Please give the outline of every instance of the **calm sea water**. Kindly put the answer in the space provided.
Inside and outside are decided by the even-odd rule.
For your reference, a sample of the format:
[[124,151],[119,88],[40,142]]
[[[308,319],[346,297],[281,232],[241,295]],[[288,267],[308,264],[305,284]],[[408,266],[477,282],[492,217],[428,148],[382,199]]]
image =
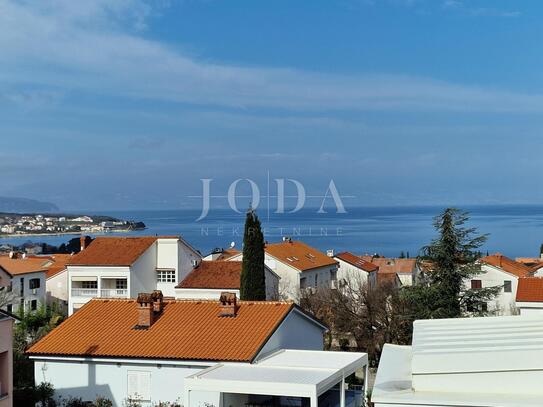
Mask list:
[[[435,235],[431,220],[443,208],[439,207],[362,207],[358,208],[347,208],[347,214],[336,214],[333,210],[325,214],[316,213],[316,209],[305,209],[294,214],[275,214],[259,213],[268,241],[278,241],[285,235],[300,239],[322,250],[331,249],[338,251],[348,250],[357,253],[378,253],[388,256],[398,256],[402,250],[414,257]],[[129,233],[129,235],[181,235],[204,254],[216,247],[228,247],[233,241],[239,249],[242,241],[244,214],[238,214],[230,210],[211,210],[207,218],[196,223],[200,210],[150,210],[146,211],[115,211],[98,213],[125,219],[143,221],[147,226],[146,230]],[[536,256],[543,241],[543,206],[474,206],[461,208],[469,211],[471,215],[470,225],[478,228],[479,232],[489,234],[489,238],[482,250],[492,252],[499,251],[510,256]],[[45,242],[57,245],[70,239],[74,235],[66,235],[0,239],[0,243],[13,243],[20,244],[26,241]]]

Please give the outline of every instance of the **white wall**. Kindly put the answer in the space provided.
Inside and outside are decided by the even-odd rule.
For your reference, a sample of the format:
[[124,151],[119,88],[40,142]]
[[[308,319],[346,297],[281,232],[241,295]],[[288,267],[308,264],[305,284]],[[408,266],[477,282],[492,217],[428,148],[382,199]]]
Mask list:
[[543,314],[543,303],[533,302],[517,302],[516,305],[519,311],[521,316],[530,316],[535,315],[539,316]]
[[131,277],[129,286],[129,296],[132,298],[136,298],[139,292],[151,292],[157,288],[156,270],[157,264],[157,244],[154,243],[134,262],[130,268]]
[[214,300],[218,301],[222,292],[232,292],[236,294],[237,298],[239,298],[240,294],[239,290],[225,289],[203,289],[181,288],[175,288],[175,299],[197,299]]
[[183,402],[183,378],[196,373],[212,365],[210,364],[201,364],[193,366],[179,362],[174,364],[157,362],[153,364],[125,362],[118,364],[114,361],[108,362],[35,360],[35,383],[48,382],[53,384],[56,396],[67,397],[80,397],[84,400],[93,400],[98,396],[106,397],[113,401],[115,406],[121,407],[127,396],[127,376],[129,371],[140,371],[151,372],[151,390],[152,402],[167,401],[176,401]]
[[67,311],[68,305],[68,272],[69,271],[65,270],[58,273],[52,277],[46,280],[46,287],[47,303],[50,307],[55,303],[60,306],[62,311]]
[[[515,301],[518,283],[518,277],[512,274],[506,272],[496,267],[486,264],[482,264],[480,269],[484,272],[471,278],[477,280],[482,280],[482,288],[498,286],[503,286],[505,281],[507,280],[511,281],[512,288],[511,293],[504,293],[503,287],[495,299],[488,303],[488,310],[492,312],[496,312],[497,315],[512,315],[516,308]],[[468,289],[471,285],[471,280],[469,280],[464,283]]]
[[287,316],[262,349],[257,357],[257,359],[273,352],[279,349],[322,350],[324,347],[324,328],[311,321],[299,311],[295,309]]
[[[14,299],[12,303],[12,312],[15,313],[19,312],[21,297],[24,301],[24,309],[27,311],[31,309],[31,301],[36,300],[38,309],[42,305],[46,304],[46,285],[45,272],[36,272],[32,273],[27,273],[15,275],[11,278],[12,284],[12,291],[14,295]],[[37,277],[40,281],[40,287],[34,290],[29,288],[29,281]],[[23,285],[23,297],[20,296],[21,283],[21,279],[23,279],[22,283]]]
[[338,284],[343,281],[347,284],[354,290],[359,289],[362,284],[368,284],[369,277],[369,273],[339,258],[335,257],[333,258],[339,263],[338,267],[337,276]]

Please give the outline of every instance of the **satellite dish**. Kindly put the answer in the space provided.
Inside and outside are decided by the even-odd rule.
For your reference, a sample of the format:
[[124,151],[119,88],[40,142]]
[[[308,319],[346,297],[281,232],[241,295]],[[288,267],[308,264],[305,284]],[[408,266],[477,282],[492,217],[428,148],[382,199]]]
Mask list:
[[233,248],[234,248],[236,243],[233,241],[230,243],[230,247]]

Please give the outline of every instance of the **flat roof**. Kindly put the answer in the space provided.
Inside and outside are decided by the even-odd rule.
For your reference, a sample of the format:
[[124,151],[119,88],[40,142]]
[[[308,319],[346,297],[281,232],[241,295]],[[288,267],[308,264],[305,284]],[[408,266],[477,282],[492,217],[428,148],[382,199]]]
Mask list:
[[366,353],[292,350],[280,350],[252,364],[221,363],[189,377],[184,382],[187,391],[212,389],[225,393],[261,394],[267,395],[309,397],[316,397],[335,385],[343,378],[367,366],[368,358]]

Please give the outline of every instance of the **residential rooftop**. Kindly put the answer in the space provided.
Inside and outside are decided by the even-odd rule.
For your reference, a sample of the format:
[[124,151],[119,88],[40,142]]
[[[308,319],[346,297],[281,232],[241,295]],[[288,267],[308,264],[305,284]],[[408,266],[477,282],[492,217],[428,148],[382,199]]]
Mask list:
[[339,259],[352,265],[353,266],[358,268],[367,272],[372,272],[377,271],[379,267],[377,265],[366,260],[349,252],[342,252],[334,256],[334,257]]
[[31,355],[58,355],[62,356],[136,358],[250,362],[256,357],[260,350],[291,310],[298,307],[290,302],[254,302],[238,301],[236,317],[220,317],[221,307],[219,301],[170,300],[165,302],[161,313],[148,329],[137,329],[139,312],[137,300],[109,299],[93,299],[27,351]]
[[185,278],[176,288],[209,289],[240,289],[240,280],[242,265],[242,261],[225,261],[215,260],[213,261],[201,261]]
[[324,253],[300,241],[288,239],[284,241],[276,243],[267,243],[264,250],[271,256],[287,264],[300,271],[304,271],[322,267],[336,265],[338,262]]
[[518,281],[516,300],[518,302],[543,302],[543,278],[539,277],[529,277],[525,278],[520,278]]
[[521,263],[515,261],[500,253],[497,253],[481,258],[480,261],[489,265],[500,268],[505,271],[518,277],[526,277],[530,275],[532,271],[532,269]]

